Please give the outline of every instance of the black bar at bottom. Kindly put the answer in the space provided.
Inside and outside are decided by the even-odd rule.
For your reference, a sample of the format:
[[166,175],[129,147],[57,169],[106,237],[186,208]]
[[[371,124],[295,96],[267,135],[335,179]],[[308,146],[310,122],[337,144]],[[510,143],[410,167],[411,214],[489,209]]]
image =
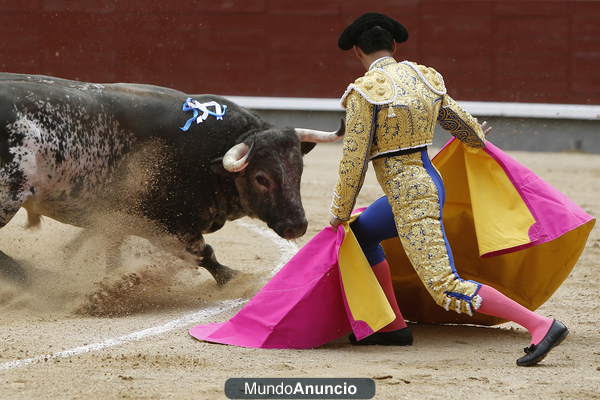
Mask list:
[[228,399],[370,399],[374,397],[376,389],[375,382],[369,378],[229,378],[225,384],[225,394]]

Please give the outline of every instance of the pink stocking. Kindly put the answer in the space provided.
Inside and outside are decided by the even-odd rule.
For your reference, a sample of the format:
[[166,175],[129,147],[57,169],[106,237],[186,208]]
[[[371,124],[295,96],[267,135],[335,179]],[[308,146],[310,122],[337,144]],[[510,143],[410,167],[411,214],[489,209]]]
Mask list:
[[531,311],[510,299],[495,289],[483,284],[477,294],[481,297],[481,304],[477,311],[481,313],[498,317],[515,322],[528,330],[532,338],[531,344],[538,345],[548,332],[552,324],[553,320],[539,315]]
[[390,332],[408,327],[401,313],[394,293],[388,261],[384,259],[383,261],[373,266],[372,269],[390,304],[396,316],[396,319],[386,326],[378,331],[380,332]]

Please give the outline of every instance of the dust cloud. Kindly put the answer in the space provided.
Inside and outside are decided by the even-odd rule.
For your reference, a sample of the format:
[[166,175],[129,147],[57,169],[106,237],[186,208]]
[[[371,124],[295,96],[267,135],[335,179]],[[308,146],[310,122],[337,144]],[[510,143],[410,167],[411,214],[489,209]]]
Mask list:
[[[146,239],[126,235],[117,252],[119,266],[109,266],[108,251],[111,244],[108,237],[100,232],[91,232],[43,217],[40,228],[26,228],[27,216],[25,210],[21,210],[6,227],[0,230],[0,250],[17,262],[24,276],[0,275],[0,314],[5,318],[12,313],[24,313],[61,316],[68,315],[83,315],[99,317],[124,316],[144,312],[197,307],[203,302],[244,296],[248,292],[256,291],[256,281],[243,272],[224,290],[218,287],[208,272],[169,252],[152,246]],[[110,233],[119,237],[119,226],[112,224]]]

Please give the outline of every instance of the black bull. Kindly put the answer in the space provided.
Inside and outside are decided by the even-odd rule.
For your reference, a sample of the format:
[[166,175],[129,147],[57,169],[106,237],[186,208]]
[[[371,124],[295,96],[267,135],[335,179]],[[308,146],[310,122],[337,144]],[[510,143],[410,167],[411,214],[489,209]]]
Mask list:
[[[303,168],[302,156],[310,151],[316,143],[338,140],[343,134],[343,124],[339,131],[330,133],[300,129],[274,127],[252,112],[222,97],[211,95],[189,96],[178,91],[155,86],[131,84],[92,84],[47,77],[0,73],[0,227],[6,225],[21,207],[26,208],[30,224],[38,224],[40,215],[83,228],[96,229],[99,220],[119,221],[127,229],[107,233],[117,248],[124,234],[144,237],[160,247],[169,242],[198,265],[207,269],[219,284],[227,282],[236,272],[217,262],[212,249],[204,240],[203,235],[218,230],[228,221],[247,216],[263,220],[281,237],[291,239],[302,236],[306,231],[307,223],[300,195],[300,180]],[[188,99],[198,101],[196,109],[182,109]],[[6,264],[11,260],[2,254]]]

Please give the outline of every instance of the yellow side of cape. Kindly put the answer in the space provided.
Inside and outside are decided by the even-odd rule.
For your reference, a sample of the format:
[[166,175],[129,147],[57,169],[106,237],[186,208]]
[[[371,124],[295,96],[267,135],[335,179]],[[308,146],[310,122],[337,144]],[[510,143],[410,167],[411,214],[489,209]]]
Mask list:
[[[482,149],[474,149],[455,141],[450,146],[463,146],[463,158],[468,184],[468,190],[470,203],[474,215],[485,215],[485,218],[474,218],[474,222],[480,256],[489,253],[530,243],[529,229],[536,221],[529,209],[512,183],[500,165]],[[464,175],[449,173],[444,176],[445,184],[449,187],[455,187],[460,180],[464,180]],[[452,169],[451,151],[440,154],[440,159],[435,161],[438,165]],[[455,206],[453,199],[449,199],[449,207]],[[455,157],[460,162],[460,157]]]
[[[343,226],[345,233],[344,241],[340,247],[338,261],[347,303],[351,313],[355,321],[364,321],[375,332],[387,325],[395,319],[395,315],[362,250],[349,226],[349,222],[345,222],[338,229]],[[357,218],[358,214],[352,216],[350,222]]]

